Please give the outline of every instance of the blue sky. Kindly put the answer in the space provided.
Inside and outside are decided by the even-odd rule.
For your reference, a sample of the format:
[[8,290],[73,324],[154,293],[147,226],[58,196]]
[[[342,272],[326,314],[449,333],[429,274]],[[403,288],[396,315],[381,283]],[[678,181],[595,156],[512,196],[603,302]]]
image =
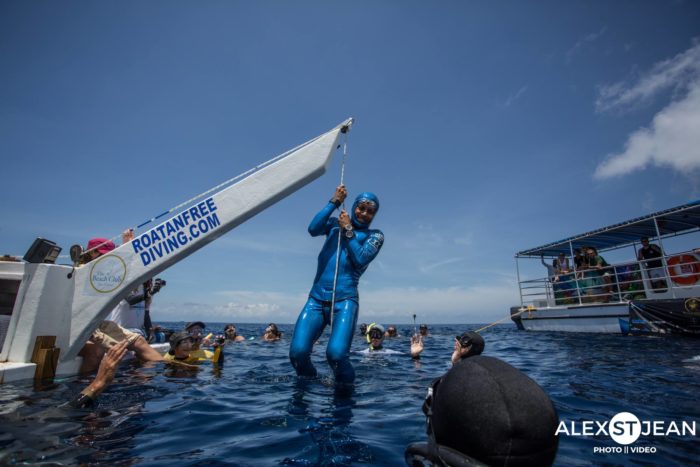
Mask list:
[[[368,189],[377,192],[382,204],[373,226],[385,231],[386,244],[361,281],[361,322],[410,323],[414,312],[427,323],[492,322],[505,316],[518,299],[513,255],[518,251],[699,198],[700,194],[700,3],[688,1],[542,2],[402,1],[200,1],[66,1],[0,2],[0,145],[3,173],[0,189],[0,253],[22,255],[37,236],[53,240],[65,249],[95,236],[110,237],[331,128],[349,116],[357,118],[350,138],[346,180],[351,196]],[[293,323],[311,285],[322,240],[309,237],[305,228],[340,180],[340,153],[326,175],[161,274],[168,284],[154,302],[154,319]],[[523,275],[544,273],[537,264]]]

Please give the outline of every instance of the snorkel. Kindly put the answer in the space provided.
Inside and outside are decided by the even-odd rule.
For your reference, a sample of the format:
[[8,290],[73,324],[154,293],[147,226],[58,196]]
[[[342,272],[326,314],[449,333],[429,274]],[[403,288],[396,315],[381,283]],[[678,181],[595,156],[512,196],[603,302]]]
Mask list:
[[352,206],[351,213],[351,221],[354,228],[363,229],[368,228],[371,222],[366,224],[361,222],[356,218],[355,213],[356,207],[361,203],[369,203],[374,205],[375,211],[375,215],[379,208],[379,202],[378,198],[374,193],[370,192],[363,192],[358,195],[355,200]]

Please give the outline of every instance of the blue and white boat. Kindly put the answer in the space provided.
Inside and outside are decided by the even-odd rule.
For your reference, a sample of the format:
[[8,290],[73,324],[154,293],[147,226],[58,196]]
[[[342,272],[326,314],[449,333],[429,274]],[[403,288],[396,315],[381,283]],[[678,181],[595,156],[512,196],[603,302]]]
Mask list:
[[[522,330],[615,333],[625,332],[630,329],[630,304],[634,302],[638,308],[650,308],[646,305],[676,300],[682,303],[678,310],[688,309],[688,313],[696,313],[696,307],[683,305],[687,301],[692,304],[700,295],[700,218],[700,200],[694,202],[626,221],[537,247],[521,251],[515,254],[520,298],[520,305],[511,307],[511,319]],[[569,259],[572,272],[533,279],[520,280],[520,261],[527,259],[552,260],[562,254]],[[606,265],[603,269],[575,268],[573,260],[576,250],[592,249],[600,254],[628,248],[630,260]],[[651,243],[660,247],[663,253],[659,258],[637,261],[637,253],[642,237],[648,237]],[[684,245],[679,251],[669,252],[674,245]],[[634,320],[640,319],[637,313]]]

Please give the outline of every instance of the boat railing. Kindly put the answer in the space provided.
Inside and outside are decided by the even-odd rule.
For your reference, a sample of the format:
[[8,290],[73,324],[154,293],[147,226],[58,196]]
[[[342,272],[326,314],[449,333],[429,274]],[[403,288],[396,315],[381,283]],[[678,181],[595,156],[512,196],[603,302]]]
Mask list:
[[667,293],[672,298],[676,298],[677,293],[684,297],[689,290],[700,286],[700,254],[689,250],[652,259],[639,261],[640,268],[643,272],[646,286],[650,290],[655,293]]
[[[522,299],[522,306],[547,307],[566,305],[582,305],[596,303],[619,303],[647,298],[671,298],[688,295],[688,289],[700,288],[700,256],[690,251],[665,256],[658,259],[626,262],[613,264],[600,268],[575,270],[554,276],[520,281],[519,286]],[[659,266],[654,261],[661,261],[663,265]]]

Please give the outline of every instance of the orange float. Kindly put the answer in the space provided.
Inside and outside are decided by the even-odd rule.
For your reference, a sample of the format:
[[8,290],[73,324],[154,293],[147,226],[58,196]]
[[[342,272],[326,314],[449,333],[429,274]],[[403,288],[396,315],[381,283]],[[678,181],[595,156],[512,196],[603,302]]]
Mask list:
[[700,280],[700,262],[693,254],[684,254],[671,257],[667,262],[669,275],[672,281],[680,285],[693,285]]

